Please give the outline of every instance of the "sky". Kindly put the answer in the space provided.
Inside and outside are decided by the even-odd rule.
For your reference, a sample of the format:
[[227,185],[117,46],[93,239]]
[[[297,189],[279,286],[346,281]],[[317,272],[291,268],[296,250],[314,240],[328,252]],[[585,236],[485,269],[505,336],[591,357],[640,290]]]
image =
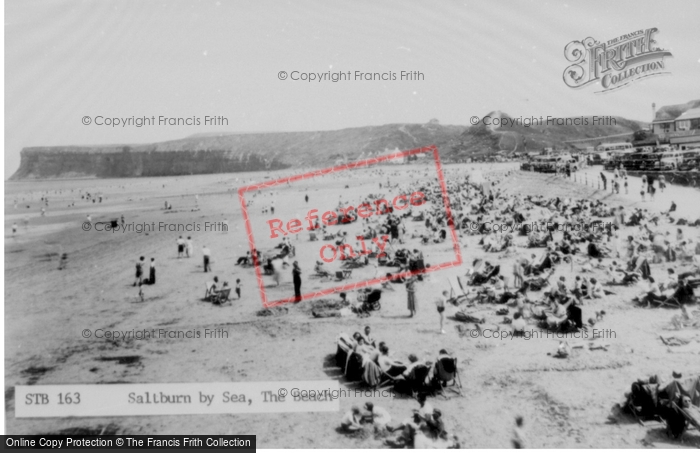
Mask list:
[[[445,124],[468,125],[470,117],[499,109],[513,117],[546,116],[614,115],[650,122],[653,102],[660,106],[700,99],[700,1],[599,1],[573,2],[517,1],[265,1],[210,0],[196,1],[86,0],[82,1],[8,0],[5,6],[5,178],[18,169],[22,147],[38,146],[148,143],[176,139],[197,133],[329,130],[392,123],[424,123],[434,118]],[[674,54],[665,61],[671,75],[649,78],[613,92],[595,95],[595,87],[572,89],[565,85],[561,76],[568,65],[563,49],[569,42],[590,37],[603,41],[649,27],[657,27],[656,44]],[[391,72],[420,71],[424,80],[312,82],[290,80],[292,71],[316,73],[331,71]],[[183,118],[226,117],[228,125],[113,127],[94,124],[98,116],[106,118],[151,117]],[[287,71],[287,80],[278,79],[279,71]],[[84,116],[90,116],[91,124],[83,125]]]

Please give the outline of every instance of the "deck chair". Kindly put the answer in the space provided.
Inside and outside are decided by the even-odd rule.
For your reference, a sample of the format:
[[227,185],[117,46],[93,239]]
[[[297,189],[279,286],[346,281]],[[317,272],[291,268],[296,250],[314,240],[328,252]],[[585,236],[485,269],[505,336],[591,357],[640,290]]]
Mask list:
[[364,372],[363,361],[362,356],[356,352],[352,351],[348,355],[344,371],[347,380],[353,382],[362,381]]
[[230,302],[230,296],[231,288],[225,288],[218,292],[214,293],[210,295],[210,299],[212,303],[218,305],[222,305],[226,303],[226,302]]
[[467,295],[465,291],[457,277],[449,277],[448,280],[450,284],[450,301],[456,305],[467,301]]
[[332,279],[332,274],[324,269],[317,268],[316,267],[315,272],[316,273],[311,276],[322,278],[327,278]]
[[654,300],[650,300],[650,306],[656,308],[660,307],[681,308],[681,303],[675,297],[671,296],[666,298],[663,300],[658,299]]
[[383,370],[377,365],[382,374],[381,375],[381,381],[374,388],[381,388],[395,385],[403,379],[399,378],[406,369],[406,366],[393,366],[388,372]]
[[452,386],[456,386],[457,390],[451,389],[461,396],[462,384],[458,372],[457,359],[453,357],[443,357],[437,361],[435,365],[435,381],[439,388],[441,393],[444,393],[444,389],[450,385],[452,381]]
[[348,356],[353,350],[352,343],[352,339],[348,335],[343,333],[338,336],[337,341],[337,349],[335,358],[337,366],[345,370],[346,365]]
[[368,361],[363,368],[362,380],[364,384],[371,388],[376,388],[380,386],[383,382],[387,382],[383,372],[377,363],[373,361]]
[[693,426],[700,431],[700,409],[692,405],[687,408],[683,408],[674,402],[672,402],[672,407],[682,414],[688,423]]
[[345,270],[337,271],[336,272],[336,277],[338,280],[342,280],[350,278],[352,274],[352,270],[346,269]]
[[212,291],[216,284],[212,281],[213,282],[207,282],[205,285],[205,294],[204,299],[208,301],[209,301],[212,296]]
[[415,397],[418,393],[430,390],[428,379],[431,369],[427,364],[421,364],[415,366],[404,380],[399,380],[395,381],[394,386],[395,390],[399,392],[409,394]]

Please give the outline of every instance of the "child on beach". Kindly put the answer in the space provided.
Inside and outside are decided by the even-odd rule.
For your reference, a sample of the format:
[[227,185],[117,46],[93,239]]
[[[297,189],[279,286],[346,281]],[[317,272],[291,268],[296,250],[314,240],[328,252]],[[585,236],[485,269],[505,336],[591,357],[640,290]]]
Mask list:
[[237,295],[237,298],[240,299],[241,297],[241,290],[242,286],[241,281],[240,279],[236,279],[236,282],[235,291]]

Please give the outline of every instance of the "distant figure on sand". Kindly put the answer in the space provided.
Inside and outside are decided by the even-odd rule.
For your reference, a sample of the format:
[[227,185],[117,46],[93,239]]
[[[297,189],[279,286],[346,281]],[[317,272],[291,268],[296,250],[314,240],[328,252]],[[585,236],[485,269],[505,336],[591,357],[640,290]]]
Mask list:
[[140,286],[142,284],[143,274],[143,269],[145,257],[141,256],[139,260],[136,264],[135,281],[133,285],[134,287],[138,285]]
[[293,261],[293,280],[295,296],[295,302],[299,302],[301,299],[301,283],[302,285],[301,274],[302,272],[299,266],[298,261]]
[[204,272],[208,272],[211,268],[210,263],[210,255],[211,253],[208,247],[205,245],[202,250],[203,256],[203,260]]
[[187,237],[186,246],[186,255],[188,258],[192,256],[194,254],[193,243],[190,235]]
[[416,313],[416,311],[415,284],[416,279],[412,276],[406,280],[405,286],[407,293],[407,307],[410,313],[410,317],[413,317]]
[[236,282],[235,291],[237,295],[237,298],[240,299],[241,297],[241,290],[242,286],[241,281],[240,279],[236,279]]
[[155,259],[151,258],[149,274],[149,284],[152,285],[156,283],[156,274]]
[[438,297],[436,300],[436,305],[440,320],[440,328],[441,334],[445,334],[444,325],[444,314],[447,300],[449,296],[449,292],[445,290],[442,293],[442,297]]
[[179,236],[179,237],[176,242],[177,244],[177,257],[178,259],[183,257],[184,256],[185,248],[185,242],[182,236]]
[[522,416],[517,416],[515,422],[516,420],[516,425],[513,432],[513,436],[511,440],[513,448],[518,449],[522,449],[526,448],[525,446],[523,430],[524,421]]
[[12,228],[12,236],[14,237],[16,235],[18,227],[16,223],[13,223]]
[[66,253],[62,253],[60,258],[58,270],[62,270],[67,268],[68,256],[68,254]]

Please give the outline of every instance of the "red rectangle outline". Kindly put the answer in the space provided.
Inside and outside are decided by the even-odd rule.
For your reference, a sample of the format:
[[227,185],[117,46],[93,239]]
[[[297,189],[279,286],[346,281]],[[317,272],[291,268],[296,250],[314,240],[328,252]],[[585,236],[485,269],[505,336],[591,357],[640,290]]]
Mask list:
[[250,191],[273,187],[279,185],[350,169],[368,166],[393,159],[402,158],[414,155],[432,152],[441,189],[448,224],[456,257],[455,261],[443,263],[420,271],[408,271],[388,277],[382,277],[362,282],[358,282],[301,295],[301,300],[306,300],[337,292],[354,290],[396,279],[422,273],[428,273],[461,265],[463,261],[460,246],[455,228],[450,206],[448,194],[437,147],[434,145],[391,154],[314,171],[303,174],[246,186],[239,188],[238,193],[244,219],[260,293],[264,308],[269,308],[296,301],[294,296],[284,299],[268,302],[264,288],[264,282],[257,256],[254,252],[256,249],[244,194]]

